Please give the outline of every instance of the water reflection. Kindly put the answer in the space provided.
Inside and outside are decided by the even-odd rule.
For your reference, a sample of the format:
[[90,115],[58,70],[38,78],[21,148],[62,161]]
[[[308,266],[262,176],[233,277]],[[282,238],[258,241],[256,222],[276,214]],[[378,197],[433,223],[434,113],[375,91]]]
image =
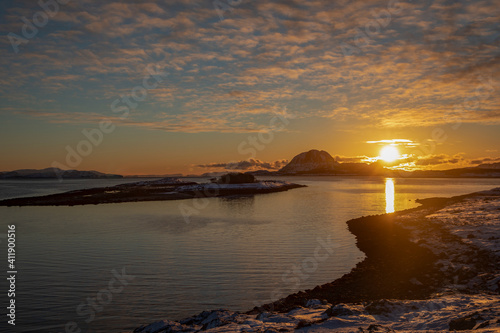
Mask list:
[[386,213],[393,213],[395,210],[394,201],[395,203],[395,192],[394,179],[392,178],[386,178],[385,188],[386,204]]
[[246,196],[224,197],[220,197],[218,201],[221,206],[227,214],[234,215],[249,217],[254,215],[255,202],[255,198],[252,194],[251,196]]

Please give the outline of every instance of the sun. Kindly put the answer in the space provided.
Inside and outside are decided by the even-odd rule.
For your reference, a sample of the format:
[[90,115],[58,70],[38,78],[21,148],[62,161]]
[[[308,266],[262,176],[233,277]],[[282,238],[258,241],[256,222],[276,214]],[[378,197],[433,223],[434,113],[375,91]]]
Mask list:
[[399,158],[400,158],[400,154],[398,150],[395,146],[390,146],[390,145],[382,148],[380,152],[379,158],[386,162],[393,162]]

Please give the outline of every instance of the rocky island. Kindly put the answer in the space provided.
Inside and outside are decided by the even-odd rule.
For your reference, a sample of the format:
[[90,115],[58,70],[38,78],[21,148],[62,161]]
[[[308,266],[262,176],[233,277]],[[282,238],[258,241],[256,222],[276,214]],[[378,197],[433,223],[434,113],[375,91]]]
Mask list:
[[395,213],[364,217],[348,221],[348,228],[356,237],[358,247],[366,254],[366,258],[349,273],[337,280],[287,297],[245,312],[239,312],[221,309],[203,312],[195,316],[178,321],[164,320],[136,328],[133,333],[204,332],[396,332],[460,331],[499,332],[500,326],[500,187],[492,190],[449,198],[435,198],[420,200],[421,207]]
[[306,186],[277,180],[257,181],[252,175],[237,173],[232,173],[222,176],[218,179],[213,179],[211,183],[200,183],[185,181],[175,178],[163,178],[158,180],[129,183],[114,186],[77,190],[49,195],[1,200],[0,206],[66,206],[96,204],[148,201],[176,200],[203,197],[236,196],[260,194],[285,191]]

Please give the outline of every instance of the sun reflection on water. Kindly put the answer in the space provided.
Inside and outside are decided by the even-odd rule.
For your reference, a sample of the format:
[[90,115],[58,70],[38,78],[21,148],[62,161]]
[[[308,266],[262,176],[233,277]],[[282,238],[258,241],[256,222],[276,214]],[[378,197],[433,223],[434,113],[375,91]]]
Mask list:
[[394,206],[395,198],[395,192],[394,179],[392,178],[386,178],[385,188],[386,204],[386,213],[393,213],[395,210],[395,204]]

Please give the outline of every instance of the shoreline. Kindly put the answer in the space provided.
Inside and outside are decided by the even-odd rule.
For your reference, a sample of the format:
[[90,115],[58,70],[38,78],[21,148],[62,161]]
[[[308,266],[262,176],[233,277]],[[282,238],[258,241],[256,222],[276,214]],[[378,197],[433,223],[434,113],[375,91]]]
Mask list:
[[[304,305],[310,299],[323,299],[332,304],[364,302],[385,298],[405,299],[420,298],[426,298],[444,286],[445,277],[433,267],[433,263],[438,259],[431,251],[410,241],[409,231],[396,224],[396,218],[410,214],[417,221],[425,216],[457,201],[475,195],[469,194],[461,196],[446,198],[430,198],[417,200],[423,206],[396,212],[362,217],[349,220],[346,223],[350,232],[356,237],[356,245],[367,256],[349,272],[335,281],[289,295],[283,299],[257,307],[246,313],[252,314],[262,310],[284,312],[289,311],[295,307]],[[412,283],[414,278],[421,283]],[[411,266],[406,265],[408,261],[412,262]],[[435,232],[444,232],[436,228]],[[401,271],[402,266],[405,270]]]
[[[376,326],[383,326],[384,331],[391,331],[395,327],[420,330],[408,323],[400,323],[397,316],[391,320],[382,322],[395,308],[404,309],[412,316],[419,306],[423,308],[419,313],[424,313],[429,306],[439,308],[438,304],[451,302],[456,305],[456,311],[444,314],[430,311],[426,316],[434,316],[438,330],[459,329],[500,329],[500,299],[498,295],[500,291],[500,234],[499,230],[500,202],[500,188],[447,198],[429,198],[418,201],[423,206],[393,213],[362,217],[346,221],[349,231],[355,235],[358,248],[367,256],[349,272],[333,282],[295,293],[274,302],[262,305],[245,312],[236,312],[225,310],[205,311],[199,315],[178,321],[162,321],[137,328],[135,333],[162,332],[176,332],[202,329],[211,332],[228,332],[245,328],[249,331],[268,330],[272,332],[298,330],[316,332],[328,331],[332,329],[350,331],[376,332]],[[485,212],[491,208],[493,219],[489,225],[473,223],[484,221],[483,217],[475,219],[466,214],[479,215],[475,210],[482,204]],[[447,218],[461,218],[465,217],[456,228]],[[429,325],[420,323],[423,330],[430,330]],[[485,309],[479,306],[480,302],[489,303]],[[463,226],[467,219],[472,221],[467,228]],[[464,228],[468,234],[462,235]],[[491,224],[495,234],[489,228]]]
[[98,187],[40,196],[15,198],[0,200],[0,206],[62,206],[91,205],[134,202],[178,200],[207,197],[246,196],[250,195],[271,193],[284,191],[307,186],[276,180],[268,180],[251,183],[235,184],[221,184],[188,182],[171,178],[166,178],[158,180],[134,182],[107,187]]

